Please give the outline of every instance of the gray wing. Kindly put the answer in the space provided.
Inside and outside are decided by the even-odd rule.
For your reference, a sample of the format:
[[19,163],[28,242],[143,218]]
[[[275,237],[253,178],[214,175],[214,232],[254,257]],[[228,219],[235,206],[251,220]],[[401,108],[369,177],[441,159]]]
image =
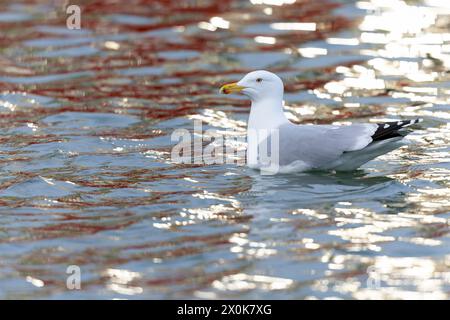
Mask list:
[[279,127],[279,161],[280,165],[287,165],[297,160],[301,160],[313,167],[322,167],[339,158],[344,152],[360,150],[364,148],[373,141],[372,136],[379,127],[375,124],[354,124],[347,126],[321,125],[296,125],[291,123],[287,123]]

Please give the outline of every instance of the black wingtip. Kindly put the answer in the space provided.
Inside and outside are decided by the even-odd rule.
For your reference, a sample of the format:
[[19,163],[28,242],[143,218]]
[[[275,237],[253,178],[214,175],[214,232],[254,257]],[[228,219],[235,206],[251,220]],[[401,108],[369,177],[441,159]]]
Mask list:
[[423,122],[423,119],[422,118],[419,118],[411,120],[410,119],[409,124],[407,120],[406,123],[404,126],[408,126],[420,123],[421,122]]
[[396,137],[404,136],[405,134],[400,133],[399,130],[403,129],[412,125],[422,122],[424,120],[421,118],[416,118],[418,119],[400,121],[394,122],[379,123],[376,132],[372,136],[373,141],[384,140]]

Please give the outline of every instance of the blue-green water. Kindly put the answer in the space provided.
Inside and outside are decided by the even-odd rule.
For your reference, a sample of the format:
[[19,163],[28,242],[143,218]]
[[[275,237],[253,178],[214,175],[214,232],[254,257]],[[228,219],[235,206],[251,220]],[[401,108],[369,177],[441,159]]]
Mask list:
[[[98,1],[82,5],[81,30],[67,30],[63,2],[30,1],[0,2],[0,298],[99,299],[124,298],[168,299],[187,298],[313,299],[334,298],[369,299],[448,298],[450,286],[449,118],[450,8],[444,1],[259,1],[129,1],[121,3]],[[350,121],[376,121],[420,117],[425,120],[408,138],[410,144],[365,165],[359,172],[341,174],[324,173],[265,176],[239,165],[182,165],[171,162],[171,135],[174,129],[192,129],[194,119],[202,120],[204,129],[245,131],[249,101],[217,94],[219,86],[259,67],[274,71],[285,79],[286,111],[293,121],[307,123],[344,123]],[[69,290],[66,285],[69,265],[78,265],[81,271],[81,290]]]

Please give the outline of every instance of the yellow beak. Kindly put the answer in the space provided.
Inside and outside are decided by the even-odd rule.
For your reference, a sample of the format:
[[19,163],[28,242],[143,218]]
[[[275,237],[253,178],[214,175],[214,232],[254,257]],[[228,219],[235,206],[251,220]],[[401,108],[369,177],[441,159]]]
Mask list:
[[246,88],[243,86],[237,85],[237,83],[229,83],[231,84],[226,84],[221,87],[220,89],[220,93],[226,94],[242,92],[241,91]]

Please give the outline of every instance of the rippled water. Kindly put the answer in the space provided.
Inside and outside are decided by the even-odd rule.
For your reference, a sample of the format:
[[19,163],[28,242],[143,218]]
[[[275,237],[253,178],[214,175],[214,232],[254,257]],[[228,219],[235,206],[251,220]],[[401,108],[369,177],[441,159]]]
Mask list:
[[[0,168],[0,298],[357,298],[438,298],[449,298],[450,282],[449,194],[450,102],[450,4],[445,0],[298,1],[268,0],[234,1],[125,1],[102,0],[82,2],[82,30],[66,30],[64,1],[0,1]],[[292,121],[307,123],[338,123],[420,117],[426,120],[409,136],[410,144],[365,165],[360,171],[346,174],[308,174],[265,176],[238,165],[179,165],[170,161],[171,133],[176,128],[192,129],[194,119],[203,120],[203,129],[234,130],[243,135],[249,108],[249,101],[217,94],[219,85],[258,68],[270,69],[284,78],[286,89],[286,111]],[[81,290],[66,289],[67,266],[74,265],[81,267]]]

